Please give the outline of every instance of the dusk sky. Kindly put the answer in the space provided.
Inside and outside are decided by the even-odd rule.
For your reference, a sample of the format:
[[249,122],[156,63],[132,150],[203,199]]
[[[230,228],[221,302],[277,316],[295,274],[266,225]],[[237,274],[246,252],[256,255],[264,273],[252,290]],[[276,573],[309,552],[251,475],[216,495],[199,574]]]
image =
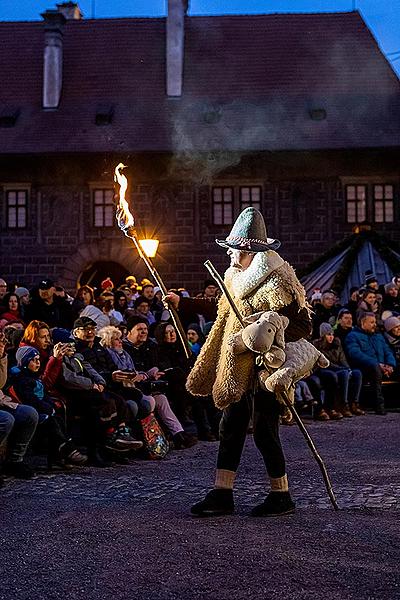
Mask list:
[[[355,7],[362,13],[363,17],[376,38],[383,52],[393,61],[392,65],[400,76],[400,0],[190,0],[190,14],[194,15],[207,14],[239,14],[285,12],[326,12],[351,10]],[[167,0],[81,0],[79,4],[85,18],[91,18],[93,15],[98,18],[141,16],[162,16],[166,14]],[[45,0],[0,0],[0,20],[40,20],[40,13],[49,8],[54,8],[57,1]]]

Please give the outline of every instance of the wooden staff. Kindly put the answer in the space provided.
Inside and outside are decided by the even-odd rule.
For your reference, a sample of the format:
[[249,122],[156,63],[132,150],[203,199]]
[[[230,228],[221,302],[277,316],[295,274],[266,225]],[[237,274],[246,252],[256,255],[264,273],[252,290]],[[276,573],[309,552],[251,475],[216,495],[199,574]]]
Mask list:
[[[321,457],[318,452],[312,439],[300,417],[295,408],[290,401],[286,391],[281,391],[279,394],[296,422],[321,470],[326,488],[331,502],[335,510],[339,510],[339,509],[326,467]],[[221,288],[242,327],[247,326],[242,315],[241,315],[222,278],[211,262],[208,259],[204,264],[211,275]]]

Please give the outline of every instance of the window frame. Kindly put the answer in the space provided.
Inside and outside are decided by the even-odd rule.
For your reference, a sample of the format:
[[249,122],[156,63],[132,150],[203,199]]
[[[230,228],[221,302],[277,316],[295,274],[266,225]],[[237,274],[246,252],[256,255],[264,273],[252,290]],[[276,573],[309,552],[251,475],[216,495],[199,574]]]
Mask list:
[[[345,192],[346,214],[346,223],[350,224],[365,223],[368,221],[368,184],[359,182],[355,182],[353,183],[347,183],[345,186]],[[358,204],[363,200],[359,200],[357,195],[358,193],[358,188],[364,188],[364,219],[360,220],[359,217],[359,211]],[[355,220],[349,220],[349,204],[354,202],[355,208]],[[350,187],[355,188],[355,198],[350,200],[349,201],[348,195],[348,191]]]
[[[8,231],[20,231],[27,230],[29,226],[30,211],[29,211],[31,195],[31,186],[24,183],[19,183],[15,184],[2,184],[4,200],[4,211],[3,213],[5,225],[4,229]],[[16,210],[16,222],[15,226],[10,225],[10,208],[9,197],[10,193],[16,193],[16,202],[14,206]],[[23,226],[18,226],[18,207],[23,208],[24,212],[25,222]],[[25,200],[24,204],[18,204],[18,194],[22,192],[25,194]]]
[[[383,183],[372,183],[372,193],[373,215],[373,222],[381,224],[390,223],[394,223],[395,219],[395,187],[393,183],[381,182]],[[382,208],[383,220],[377,220],[377,204],[382,202]],[[376,196],[376,187],[382,187],[382,199],[378,199]],[[385,188],[389,188],[388,187],[392,188],[391,198],[386,199],[385,195]],[[391,219],[387,219],[387,204],[391,204]]]
[[[115,215],[114,188],[101,185],[94,185],[91,189],[91,196],[92,200],[91,204],[92,208],[92,227],[97,230],[100,229],[109,229],[115,226]],[[96,207],[102,207],[102,224],[96,224]],[[108,224],[106,224],[106,208],[111,206],[111,222]],[[103,198],[103,203],[96,203],[96,193],[101,191]],[[111,202],[105,202],[105,198],[106,192],[111,192]]]
[[[232,181],[219,181],[211,185],[210,194],[211,199],[210,218],[210,222],[212,227],[216,228],[232,226],[240,212],[247,206],[254,206],[262,212],[263,208],[263,196],[264,188],[263,183],[256,181],[257,182],[240,181],[232,183]],[[218,223],[215,219],[215,212],[214,208],[216,204],[220,204],[224,207],[224,202],[215,202],[215,198],[214,194],[216,189],[230,189],[232,194],[231,209],[231,221]],[[244,188],[249,188],[251,196],[251,190],[258,187],[259,193],[259,200],[256,202],[251,201],[251,203],[241,201]]]

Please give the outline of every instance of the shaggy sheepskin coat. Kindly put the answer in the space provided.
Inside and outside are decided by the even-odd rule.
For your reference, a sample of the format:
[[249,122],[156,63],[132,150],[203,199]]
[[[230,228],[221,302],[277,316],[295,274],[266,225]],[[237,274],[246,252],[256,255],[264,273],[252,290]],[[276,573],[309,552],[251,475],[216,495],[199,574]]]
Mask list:
[[[255,355],[249,351],[239,354],[233,354],[231,340],[233,335],[243,329],[223,295],[219,301],[217,318],[211,330],[187,381],[187,390],[194,395],[205,396],[212,394],[217,407],[222,409],[234,402],[238,402],[244,393],[251,388],[254,382],[254,371]],[[304,289],[298,280],[292,267],[273,251],[256,253],[249,267],[243,271],[233,267],[226,271],[224,281],[243,318],[260,311],[278,311],[296,300],[300,308],[307,307]]]

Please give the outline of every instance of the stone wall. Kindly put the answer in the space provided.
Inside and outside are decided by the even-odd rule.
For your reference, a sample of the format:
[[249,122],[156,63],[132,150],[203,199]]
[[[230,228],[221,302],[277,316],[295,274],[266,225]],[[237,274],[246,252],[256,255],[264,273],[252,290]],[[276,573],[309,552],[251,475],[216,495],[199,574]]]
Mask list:
[[[121,157],[130,167],[126,172],[130,182],[129,197],[140,235],[160,238],[159,252],[155,262],[167,286],[185,286],[192,292],[198,292],[208,273],[202,264],[208,257],[222,273],[228,263],[226,255],[215,243],[215,238],[226,235],[231,227],[216,227],[211,224],[211,185],[249,183],[253,181],[262,185],[262,209],[268,225],[268,235],[282,240],[281,254],[298,268],[305,266],[352,231],[353,225],[346,223],[345,216],[343,177],[378,178],[395,184],[395,223],[375,225],[376,230],[400,241],[398,196],[399,190],[395,152],[359,151],[355,157],[354,152],[262,154],[242,158],[239,164],[215,176],[212,181],[197,181],[194,173],[183,182],[169,175],[169,157],[163,156]],[[0,275],[7,280],[31,286],[44,276],[54,278],[73,291],[81,272],[97,261],[116,261],[140,277],[149,276],[130,244],[115,225],[109,228],[94,228],[91,189],[97,186],[111,187],[114,166],[121,158],[100,155],[70,156],[0,158],[0,192],[1,244]],[[30,185],[30,193],[27,229],[11,230],[6,227],[5,189],[7,184]]]

